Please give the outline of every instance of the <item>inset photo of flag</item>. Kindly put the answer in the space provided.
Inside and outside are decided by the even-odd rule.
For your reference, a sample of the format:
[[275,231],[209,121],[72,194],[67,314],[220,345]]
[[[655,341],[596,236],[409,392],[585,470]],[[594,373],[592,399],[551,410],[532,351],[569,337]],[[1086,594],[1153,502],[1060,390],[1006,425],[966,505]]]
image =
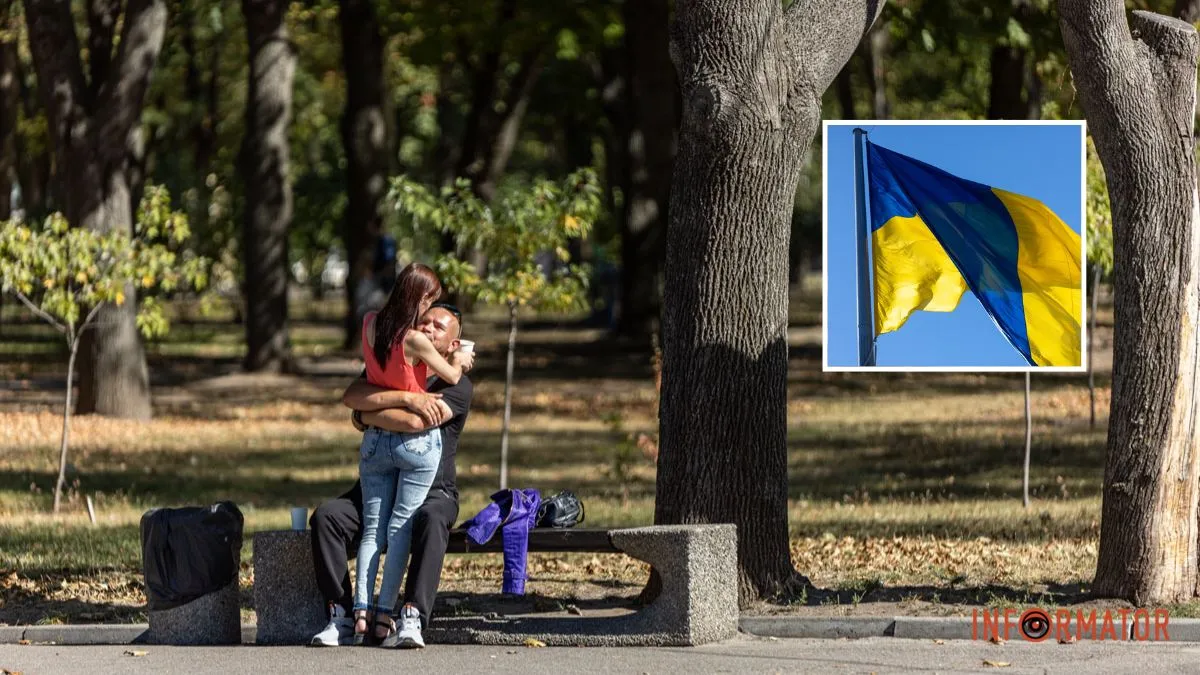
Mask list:
[[824,370],[1084,371],[1084,241],[1086,134],[1083,122],[970,122],[826,121],[823,138],[824,211]]

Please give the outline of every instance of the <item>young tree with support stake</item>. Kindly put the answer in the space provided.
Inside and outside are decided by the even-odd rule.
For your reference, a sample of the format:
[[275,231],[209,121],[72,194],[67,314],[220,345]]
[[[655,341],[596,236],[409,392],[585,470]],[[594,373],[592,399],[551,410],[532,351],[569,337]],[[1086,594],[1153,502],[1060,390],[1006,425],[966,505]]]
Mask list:
[[[65,480],[70,426],[72,384],[81,340],[87,331],[96,329],[103,309],[136,304],[136,326],[146,339],[167,333],[168,323],[161,306],[152,293],[201,288],[206,284],[207,261],[188,252],[178,253],[171,248],[182,244],[190,235],[185,215],[171,211],[165,188],[148,188],[139,210],[133,238],[118,228],[103,233],[87,228],[71,228],[63,214],[51,214],[40,229],[15,220],[0,224],[0,291],[15,296],[24,306],[64,336],[69,352],[58,470],[52,510],[58,512]],[[130,284],[138,289],[137,299],[125,295]]]
[[[470,263],[451,255],[440,256],[435,265],[444,287],[479,301],[508,308],[509,326],[501,449],[500,488],[506,488],[508,438],[519,309],[527,307],[540,311],[563,312],[587,307],[588,267],[571,263],[567,245],[570,239],[587,237],[600,208],[601,191],[594,171],[585,168],[558,182],[541,180],[530,186],[518,186],[503,192],[491,205],[473,193],[470,182],[462,178],[436,195],[423,185],[403,176],[394,180],[390,196],[397,211],[411,216],[414,230],[428,227],[455,238],[458,250],[477,250],[486,257],[486,267],[481,273]],[[543,268],[536,259],[544,253],[552,253],[556,261],[551,271]]]

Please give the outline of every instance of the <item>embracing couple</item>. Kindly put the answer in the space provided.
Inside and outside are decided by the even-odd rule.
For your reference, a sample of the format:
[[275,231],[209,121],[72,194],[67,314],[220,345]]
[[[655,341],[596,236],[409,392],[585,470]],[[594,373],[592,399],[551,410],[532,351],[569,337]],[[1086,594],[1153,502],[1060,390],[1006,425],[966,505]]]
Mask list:
[[[458,493],[455,484],[455,454],[474,390],[466,374],[474,364],[473,350],[461,348],[461,313],[450,304],[435,304],[443,289],[432,269],[414,262],[400,273],[384,307],[363,317],[362,344],[365,373],[346,390],[342,401],[353,410],[353,424],[364,433],[359,454],[359,480],[347,493],[318,507],[310,519],[317,584],[327,604],[329,622],[309,643],[315,647],[358,644],[397,648],[421,648],[435,598],[451,526],[458,516]],[[348,572],[348,558],[357,556],[357,573],[353,586]],[[378,594],[375,585],[381,554],[387,552]],[[405,581],[402,601],[400,583]]]

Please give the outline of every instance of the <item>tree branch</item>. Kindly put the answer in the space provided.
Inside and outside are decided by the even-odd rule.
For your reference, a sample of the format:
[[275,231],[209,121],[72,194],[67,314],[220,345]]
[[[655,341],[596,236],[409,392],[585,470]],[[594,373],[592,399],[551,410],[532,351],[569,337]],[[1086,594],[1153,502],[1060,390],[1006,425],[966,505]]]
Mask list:
[[16,297],[29,309],[38,316],[52,325],[58,331],[66,334],[67,330],[65,326],[52,316],[42,310],[34,304],[21,292],[15,291]]
[[161,0],[130,0],[126,12],[118,53],[107,83],[102,86],[97,106],[97,116],[103,126],[99,130],[99,138],[103,141],[101,149],[110,161],[123,157],[126,152],[130,131],[140,120],[142,104],[164,37],[167,15],[166,4]]
[[886,0],[795,0],[784,15],[783,28],[785,47],[791,56],[792,68],[808,74],[819,95],[829,87],[883,10]]

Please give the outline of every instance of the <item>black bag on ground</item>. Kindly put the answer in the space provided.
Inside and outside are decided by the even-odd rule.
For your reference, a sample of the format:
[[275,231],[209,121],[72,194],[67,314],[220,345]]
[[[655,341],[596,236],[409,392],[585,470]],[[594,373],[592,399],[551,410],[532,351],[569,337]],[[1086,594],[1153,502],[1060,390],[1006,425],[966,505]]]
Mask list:
[[143,515],[140,523],[143,558],[143,569],[150,610],[165,610],[180,606],[207,594],[221,589],[237,579],[244,520],[242,514],[234,503],[226,501],[206,507],[166,508],[152,509]]
[[537,514],[536,527],[563,528],[569,528],[584,521],[584,508],[582,503],[572,491],[561,491],[542,501]]

